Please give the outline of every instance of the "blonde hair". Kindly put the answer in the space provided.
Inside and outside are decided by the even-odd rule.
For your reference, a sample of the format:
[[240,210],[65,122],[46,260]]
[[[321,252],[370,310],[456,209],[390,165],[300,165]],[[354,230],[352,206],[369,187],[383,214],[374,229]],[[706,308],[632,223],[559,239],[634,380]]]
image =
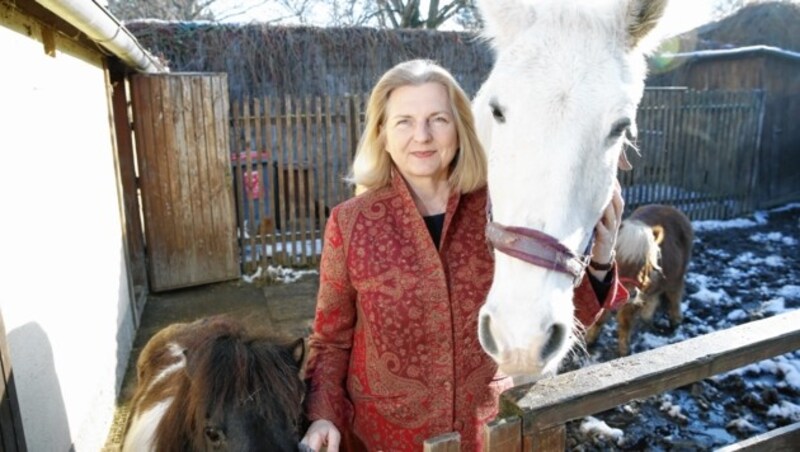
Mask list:
[[383,126],[386,119],[386,110],[389,97],[396,88],[407,86],[416,86],[431,82],[439,83],[446,88],[457,131],[459,150],[451,165],[448,181],[451,187],[462,193],[468,193],[486,185],[487,173],[486,156],[477,136],[469,99],[450,73],[440,66],[429,60],[416,59],[401,63],[388,70],[380,79],[371,92],[366,110],[366,123],[357,148],[351,174],[347,177],[348,181],[356,185],[356,194],[388,185],[391,181],[391,172],[393,164],[389,153],[385,151],[386,141]]

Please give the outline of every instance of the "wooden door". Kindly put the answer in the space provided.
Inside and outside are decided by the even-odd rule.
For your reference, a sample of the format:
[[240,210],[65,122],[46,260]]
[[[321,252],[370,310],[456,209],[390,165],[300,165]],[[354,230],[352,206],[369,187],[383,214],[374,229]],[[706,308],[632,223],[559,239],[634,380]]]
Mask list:
[[0,451],[15,452],[27,451],[14,381],[14,377],[9,354],[2,315],[0,313]]
[[132,105],[139,180],[142,202],[150,288],[154,292],[233,279],[240,277],[236,230],[236,217],[230,160],[227,74],[181,74],[136,75],[132,77]]

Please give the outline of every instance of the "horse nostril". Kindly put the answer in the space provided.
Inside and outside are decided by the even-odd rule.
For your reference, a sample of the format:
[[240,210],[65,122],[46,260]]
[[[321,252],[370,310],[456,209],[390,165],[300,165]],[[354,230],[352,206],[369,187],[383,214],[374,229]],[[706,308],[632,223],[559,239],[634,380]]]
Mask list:
[[550,327],[548,332],[549,334],[547,341],[542,350],[541,357],[544,362],[547,362],[551,356],[559,350],[566,337],[566,329],[562,324],[556,323]]
[[484,349],[488,354],[493,355],[497,355],[498,351],[497,346],[492,335],[490,327],[490,323],[491,319],[490,315],[486,314],[481,314],[480,318],[479,333],[480,341]]

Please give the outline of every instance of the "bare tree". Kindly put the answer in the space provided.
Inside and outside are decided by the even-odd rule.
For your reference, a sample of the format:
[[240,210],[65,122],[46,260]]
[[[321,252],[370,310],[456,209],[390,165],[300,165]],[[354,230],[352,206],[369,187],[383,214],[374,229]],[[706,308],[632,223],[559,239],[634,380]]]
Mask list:
[[474,0],[430,0],[426,11],[419,0],[201,0],[108,0],[109,10],[120,19],[127,20],[146,18],[189,21],[198,20],[222,21],[231,18],[246,17],[248,12],[263,7],[272,7],[276,15],[265,22],[284,23],[290,22],[308,25],[332,26],[376,26],[386,28],[419,28],[436,29],[449,20],[465,29],[476,29],[479,24]]
[[430,0],[426,11],[419,0],[271,0],[281,8],[292,21],[303,24],[345,26],[377,26],[383,28],[421,28],[436,29],[450,19],[465,28],[474,28],[478,22],[476,18],[474,0]]
[[214,15],[210,8],[217,0],[108,0],[108,8],[118,19],[127,20],[150,18],[169,20],[182,20],[186,21],[201,20],[215,20]]
[[378,14],[378,8],[375,0],[329,0],[330,7],[331,11],[330,20],[331,25],[342,26],[364,26],[369,25],[374,22]]
[[295,18],[302,24],[310,24],[311,12],[318,0],[276,0],[277,5],[284,9],[287,13],[286,18]]
[[[234,17],[245,16],[249,11],[267,4],[273,0],[108,0],[108,8],[118,19],[127,20],[150,18],[166,20],[189,21],[204,20],[219,21]],[[278,21],[283,18],[275,18],[271,21]]]
[[427,12],[423,15],[420,0],[377,0],[379,25],[389,28],[418,28],[437,29],[444,23],[463,11],[475,9],[474,0],[454,0],[448,1],[430,0]]
[[715,0],[712,4],[712,17],[715,19],[721,19],[730,15],[734,13],[743,7],[748,3],[748,0]]

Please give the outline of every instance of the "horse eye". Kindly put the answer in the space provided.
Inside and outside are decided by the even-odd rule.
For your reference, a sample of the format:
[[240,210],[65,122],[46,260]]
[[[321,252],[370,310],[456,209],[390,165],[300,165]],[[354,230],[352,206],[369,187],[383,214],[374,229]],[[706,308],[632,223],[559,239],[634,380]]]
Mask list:
[[215,444],[220,443],[223,439],[224,435],[221,429],[213,427],[206,427],[204,432],[207,439],[211,442]]
[[631,122],[629,118],[625,118],[618,121],[613,125],[610,133],[608,138],[612,140],[616,139],[620,137],[625,133],[630,130]]
[[505,123],[505,118],[503,109],[496,100],[492,100],[489,105],[492,111],[492,114],[495,120],[500,123]]

